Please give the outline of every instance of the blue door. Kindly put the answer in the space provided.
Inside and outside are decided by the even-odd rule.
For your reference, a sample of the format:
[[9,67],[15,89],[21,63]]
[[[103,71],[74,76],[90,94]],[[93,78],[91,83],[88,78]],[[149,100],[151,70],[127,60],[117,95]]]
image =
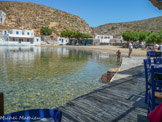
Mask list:
[[6,34],[4,35],[7,35],[7,31],[3,32]]
[[62,38],[62,45],[64,41]]
[[19,39],[19,44],[21,44],[21,39]]

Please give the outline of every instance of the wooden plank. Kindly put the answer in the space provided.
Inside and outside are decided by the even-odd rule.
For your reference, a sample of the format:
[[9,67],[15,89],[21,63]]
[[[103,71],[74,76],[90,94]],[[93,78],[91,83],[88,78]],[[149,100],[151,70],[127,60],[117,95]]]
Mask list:
[[[105,122],[110,121],[138,121],[140,117],[141,118],[144,117],[147,121],[147,106],[144,102],[145,81],[144,77],[144,73],[143,65],[139,65],[138,63],[143,61],[138,61],[137,65],[132,59],[128,59],[130,60],[130,64],[127,69],[122,67],[115,77],[118,77],[117,80],[114,77],[114,81],[103,86],[85,95],[79,97],[57,108],[63,111],[63,117],[62,122],[69,121],[88,121],[90,122],[101,121]],[[127,64],[123,64],[126,66],[127,68]],[[133,66],[133,68],[130,67]]]
[[0,93],[0,116],[3,116],[4,114],[4,97],[3,93]]

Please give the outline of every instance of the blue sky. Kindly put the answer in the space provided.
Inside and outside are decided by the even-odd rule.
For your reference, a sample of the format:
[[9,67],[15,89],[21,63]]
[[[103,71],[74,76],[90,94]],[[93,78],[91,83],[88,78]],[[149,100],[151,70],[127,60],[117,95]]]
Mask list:
[[[31,2],[43,5],[49,6],[53,8],[67,12],[72,14],[77,15],[84,19],[91,27],[93,27],[109,23],[125,22],[132,21],[141,20],[154,17],[161,16],[162,16],[162,10],[158,10],[157,8],[153,6],[149,0],[6,0],[9,1],[20,1]],[[5,0],[0,0],[0,1],[4,1]]]

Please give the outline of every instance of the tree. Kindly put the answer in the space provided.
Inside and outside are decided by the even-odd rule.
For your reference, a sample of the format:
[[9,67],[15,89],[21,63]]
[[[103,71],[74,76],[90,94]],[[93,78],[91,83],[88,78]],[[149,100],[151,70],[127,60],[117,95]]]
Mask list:
[[130,41],[131,39],[131,31],[127,30],[126,31],[122,33],[122,36],[125,41]]
[[140,42],[146,40],[147,36],[151,33],[147,32],[139,32],[139,40]]
[[132,41],[130,40],[134,41],[137,41],[139,36],[138,37],[138,33],[136,32],[132,32],[128,30],[125,31],[125,33],[124,31],[122,35],[124,40],[127,41]]
[[131,37],[129,38],[133,41],[135,41],[139,40],[139,36],[138,32],[134,32],[136,31],[132,32],[131,33]]
[[74,34],[73,31],[66,30],[61,32],[61,37],[70,38],[72,38]]
[[162,30],[161,30],[157,32],[158,36],[157,43],[161,44],[162,42]]
[[158,34],[154,32],[155,33],[151,33],[148,37],[147,35],[146,42],[146,43],[151,44],[149,43],[154,43],[158,42]]
[[49,29],[48,27],[42,27],[40,30],[41,35],[51,35],[53,31],[53,29]]
[[78,32],[80,31],[74,31],[66,30],[61,32],[61,37],[72,38],[77,38],[79,41],[79,39],[88,38],[92,38],[92,36],[88,34],[82,33]]

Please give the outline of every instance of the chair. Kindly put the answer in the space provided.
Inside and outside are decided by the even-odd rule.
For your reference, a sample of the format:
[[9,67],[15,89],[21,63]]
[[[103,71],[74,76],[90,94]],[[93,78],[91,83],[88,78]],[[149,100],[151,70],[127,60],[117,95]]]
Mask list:
[[148,51],[147,54],[149,57],[156,57],[156,51]]
[[[26,110],[12,113],[8,114],[7,114],[3,116],[4,118],[0,118],[0,121],[5,122],[19,121],[24,122],[38,121],[40,120],[44,121],[45,118],[51,119],[51,118],[56,122],[61,122],[62,112],[58,110],[54,109],[32,109],[30,110]],[[6,120],[5,118],[9,118],[11,119]]]
[[153,110],[154,110],[157,105],[159,105],[162,101],[162,80],[161,75],[162,77],[162,69],[159,68],[159,69],[154,68],[154,65],[152,65],[151,68],[151,89],[149,91],[149,100],[148,109],[148,113],[149,113]]
[[162,64],[162,58],[158,57],[154,58],[154,64]]
[[150,77],[151,73],[150,72],[151,60],[152,59],[148,58],[144,60],[144,64],[145,74],[146,85],[145,98],[145,103],[147,103],[148,97],[148,90],[150,89],[151,83],[152,82],[149,82],[151,78]]

